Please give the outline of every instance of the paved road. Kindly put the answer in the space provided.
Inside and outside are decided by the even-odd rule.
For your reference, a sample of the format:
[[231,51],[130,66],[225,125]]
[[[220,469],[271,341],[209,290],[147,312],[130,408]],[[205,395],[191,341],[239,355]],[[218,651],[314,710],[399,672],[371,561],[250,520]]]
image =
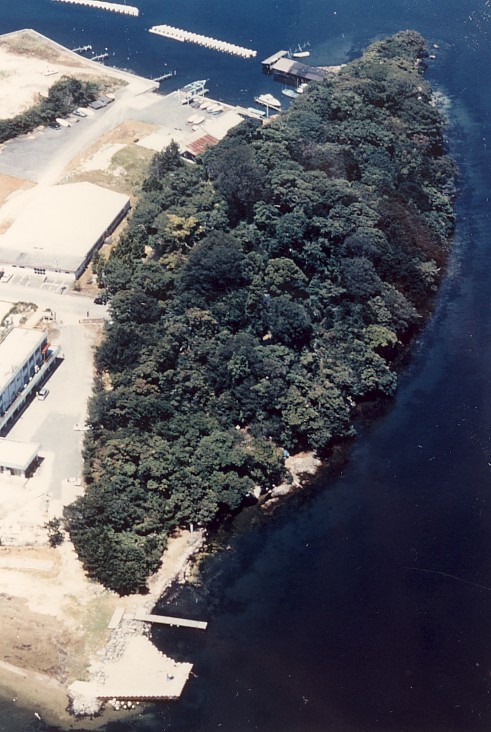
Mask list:
[[61,295],[41,286],[14,284],[8,283],[0,283],[0,299],[12,302],[34,302],[42,309],[49,308],[56,313],[56,319],[65,323],[74,323],[87,318],[107,318],[108,308],[104,305],[96,305],[91,297],[67,291]]
[[85,422],[87,403],[91,393],[93,368],[91,334],[84,325],[60,325],[58,342],[65,356],[46,384],[50,392],[45,400],[34,399],[13,426],[7,437],[14,440],[37,442],[41,444],[41,453],[47,453],[53,456],[45,486],[54,499],[60,498],[62,480],[72,476],[80,476],[82,468],[81,447],[84,433],[73,429],[73,424]]
[[[92,115],[85,118],[70,117],[73,126],[56,130],[48,127],[7,142],[0,146],[0,172],[9,175],[47,185],[52,185],[57,182],[68,164],[76,157],[93,144],[103,135],[116,127],[128,118],[140,118],[135,112],[139,105],[135,100],[142,94],[150,91],[156,86],[150,81],[136,77],[126,86],[116,92],[116,100],[106,108],[97,111]],[[151,104],[159,99],[158,95],[147,94],[147,102]]]

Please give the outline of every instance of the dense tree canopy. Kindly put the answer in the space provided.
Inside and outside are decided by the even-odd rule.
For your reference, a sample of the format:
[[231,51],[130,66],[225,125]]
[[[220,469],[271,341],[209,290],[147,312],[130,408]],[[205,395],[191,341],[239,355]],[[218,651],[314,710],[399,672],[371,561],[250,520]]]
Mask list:
[[68,529],[89,573],[122,593],[143,589],[148,573],[156,567],[168,533],[185,524],[207,525],[240,508],[251,492],[266,491],[285,476],[283,451],[315,450],[323,456],[335,442],[353,436],[353,409],[360,401],[393,394],[396,387],[395,358],[418,327],[440,277],[453,227],[451,191],[454,165],[444,154],[441,117],[423,75],[424,41],[416,32],[405,32],[372,45],[362,57],[344,66],[338,75],[310,87],[288,112],[263,125],[246,121],[192,166],[182,163],[173,145],[155,157],[131,223],[107,262],[97,262],[110,295],[111,320],[95,359],[99,375],[90,408],[90,430],[85,445],[86,494],[67,510]]

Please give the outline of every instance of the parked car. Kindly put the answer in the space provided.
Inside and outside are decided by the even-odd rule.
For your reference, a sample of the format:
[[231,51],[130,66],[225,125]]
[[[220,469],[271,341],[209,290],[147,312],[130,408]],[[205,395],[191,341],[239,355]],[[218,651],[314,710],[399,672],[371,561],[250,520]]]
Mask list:
[[43,387],[37,393],[37,398],[40,400],[45,400],[49,393],[49,391],[47,388]]
[[94,300],[94,304],[103,305],[107,304],[107,296],[103,295],[99,295],[101,296],[97,296]]
[[87,117],[87,113],[80,109],[78,109],[73,111],[73,114],[78,117],[83,118]]
[[49,124],[49,127],[53,129],[61,129],[61,125],[58,122],[54,121]]

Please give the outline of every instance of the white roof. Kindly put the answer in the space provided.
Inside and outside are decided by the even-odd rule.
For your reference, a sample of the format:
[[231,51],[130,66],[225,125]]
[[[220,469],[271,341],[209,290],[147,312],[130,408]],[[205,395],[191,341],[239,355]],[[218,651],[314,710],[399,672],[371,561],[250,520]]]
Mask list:
[[243,121],[243,119],[239,114],[231,110],[225,112],[218,117],[208,118],[203,126],[207,133],[219,140],[225,137],[228,131]]
[[75,272],[96,243],[129,201],[128,196],[109,190],[88,182],[82,182],[49,187],[37,191],[33,199],[6,232],[0,238],[0,263],[19,266],[36,267]]
[[0,344],[0,393],[2,392],[12,375],[25,361],[34,349],[44,341],[46,337],[45,331],[23,328],[13,328]]
[[9,440],[4,438],[0,438],[0,466],[7,468],[18,470],[26,470],[37,456],[40,446],[38,443],[25,443]]
[[166,148],[174,140],[179,146],[181,148],[184,137],[181,131],[175,130],[173,131],[162,129],[147,136],[139,140],[136,144],[145,148],[159,152]]
[[12,302],[11,302],[0,300],[0,321],[7,315],[12,308],[13,304]]

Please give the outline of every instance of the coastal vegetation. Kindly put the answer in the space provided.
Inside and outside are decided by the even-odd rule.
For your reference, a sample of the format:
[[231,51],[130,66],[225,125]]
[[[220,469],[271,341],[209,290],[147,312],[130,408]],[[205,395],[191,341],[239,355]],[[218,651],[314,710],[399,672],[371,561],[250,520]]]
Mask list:
[[97,97],[99,85],[92,81],[82,81],[73,77],[63,76],[51,86],[47,96],[42,98],[37,104],[25,111],[13,117],[0,119],[0,143],[32,131],[40,125],[52,124],[57,117],[63,117],[69,114],[81,106],[85,106]]
[[243,123],[193,165],[183,162],[175,143],[154,157],[130,223],[108,259],[98,257],[94,266],[110,299],[111,318],[95,357],[97,375],[85,444],[86,494],[65,510],[70,535],[89,575],[122,594],[144,590],[147,575],[157,567],[168,535],[181,525],[210,526],[286,478],[284,454],[313,449],[323,458],[335,444],[353,437],[355,407],[366,400],[389,397],[395,392],[397,359],[421,324],[442,275],[454,223],[452,203],[454,164],[445,154],[443,122],[428,83],[423,79],[425,43],[418,33],[407,31],[371,45],[361,57],[344,66],[337,76],[309,87],[288,112],[263,125],[251,120]]

